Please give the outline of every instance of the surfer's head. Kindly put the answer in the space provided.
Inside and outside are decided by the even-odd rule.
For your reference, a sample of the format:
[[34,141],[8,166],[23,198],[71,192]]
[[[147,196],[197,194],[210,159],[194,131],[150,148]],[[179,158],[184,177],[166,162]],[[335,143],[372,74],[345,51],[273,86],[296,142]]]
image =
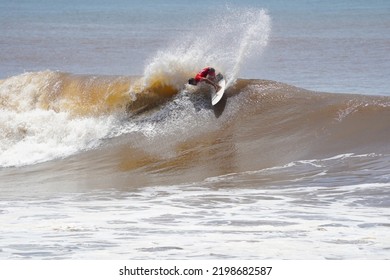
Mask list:
[[215,77],[215,69],[211,67],[209,67],[207,74],[209,76],[213,78]]
[[197,85],[197,83],[196,79],[192,78],[191,77],[188,81],[189,84],[193,85]]

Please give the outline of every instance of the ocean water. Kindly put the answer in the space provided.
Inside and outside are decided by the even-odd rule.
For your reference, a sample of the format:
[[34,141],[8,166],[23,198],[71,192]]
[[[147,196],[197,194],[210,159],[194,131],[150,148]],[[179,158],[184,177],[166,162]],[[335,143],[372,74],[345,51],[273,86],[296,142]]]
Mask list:
[[[308,1],[102,1],[16,1],[0,0],[0,225],[0,259],[390,259],[390,253],[390,86],[390,1]],[[205,65],[211,65],[224,74],[229,85],[224,98],[216,107],[211,106],[208,88],[185,85],[186,81]]]

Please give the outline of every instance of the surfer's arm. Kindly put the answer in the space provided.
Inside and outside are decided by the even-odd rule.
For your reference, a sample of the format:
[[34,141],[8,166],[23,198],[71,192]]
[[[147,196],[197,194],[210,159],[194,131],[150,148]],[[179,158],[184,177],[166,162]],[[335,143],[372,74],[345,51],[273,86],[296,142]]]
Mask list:
[[213,86],[217,92],[220,88],[220,86],[214,82],[207,78],[202,77],[201,80],[202,81],[203,81]]

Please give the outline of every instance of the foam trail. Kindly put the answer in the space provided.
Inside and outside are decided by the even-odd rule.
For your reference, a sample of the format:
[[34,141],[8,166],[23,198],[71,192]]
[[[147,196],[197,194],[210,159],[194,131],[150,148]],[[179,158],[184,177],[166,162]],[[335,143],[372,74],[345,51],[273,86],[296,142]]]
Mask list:
[[144,72],[143,83],[143,88],[152,87],[157,85],[174,87],[178,90],[181,89],[188,79],[205,66],[212,66],[224,73],[229,85],[233,84],[238,77],[240,69],[248,58],[261,54],[263,49],[267,44],[271,27],[271,21],[269,16],[264,9],[238,9],[226,8],[225,12],[221,12],[221,17],[207,24],[207,28],[203,28],[200,30],[194,30],[191,34],[177,40],[174,44],[164,51],[159,51],[156,55],[146,67]]

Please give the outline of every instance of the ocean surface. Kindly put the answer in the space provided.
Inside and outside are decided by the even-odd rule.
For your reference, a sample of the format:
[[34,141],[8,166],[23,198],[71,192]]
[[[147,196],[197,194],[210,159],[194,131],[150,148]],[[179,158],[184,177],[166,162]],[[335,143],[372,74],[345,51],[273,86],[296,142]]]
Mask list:
[[[0,0],[0,259],[371,259],[390,259],[390,2],[382,0],[298,1],[99,1]],[[209,65],[224,73],[228,86],[223,100],[214,107],[210,104],[210,88],[186,85],[186,81],[203,67]]]

